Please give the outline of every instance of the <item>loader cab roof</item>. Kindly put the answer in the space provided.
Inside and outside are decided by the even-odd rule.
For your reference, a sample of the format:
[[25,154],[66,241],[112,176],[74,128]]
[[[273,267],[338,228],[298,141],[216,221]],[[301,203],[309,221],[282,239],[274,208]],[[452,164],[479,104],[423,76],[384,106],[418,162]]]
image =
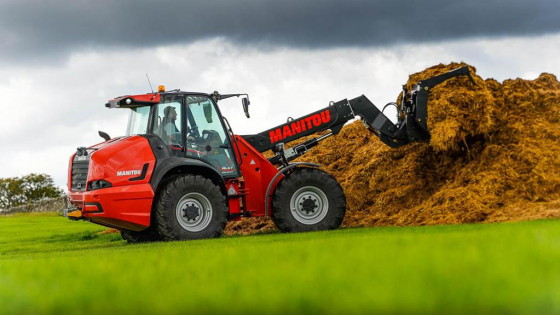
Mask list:
[[169,96],[186,96],[184,95],[195,96],[212,97],[212,94],[197,92],[189,92],[177,90],[170,90],[172,91],[162,92],[150,93],[135,95],[130,95],[120,96],[110,100],[104,105],[108,108],[128,108],[141,106],[152,105],[160,103],[162,97]]

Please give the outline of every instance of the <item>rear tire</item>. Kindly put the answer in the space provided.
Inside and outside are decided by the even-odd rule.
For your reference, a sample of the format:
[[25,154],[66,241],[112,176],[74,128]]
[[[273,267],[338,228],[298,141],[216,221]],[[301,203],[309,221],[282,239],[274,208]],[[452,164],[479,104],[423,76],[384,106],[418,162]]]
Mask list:
[[333,176],[319,169],[305,168],[298,168],[284,178],[278,185],[274,193],[272,204],[272,213],[273,221],[280,230],[284,232],[300,232],[337,229],[340,225],[344,217],[346,209],[346,202],[344,193],[340,185]]
[[160,190],[158,199],[155,210],[155,214],[157,230],[164,240],[187,240],[208,238],[212,238],[221,236],[226,225],[228,210],[225,197],[218,186],[213,183],[210,179],[197,175],[186,175],[177,178],[171,181]]

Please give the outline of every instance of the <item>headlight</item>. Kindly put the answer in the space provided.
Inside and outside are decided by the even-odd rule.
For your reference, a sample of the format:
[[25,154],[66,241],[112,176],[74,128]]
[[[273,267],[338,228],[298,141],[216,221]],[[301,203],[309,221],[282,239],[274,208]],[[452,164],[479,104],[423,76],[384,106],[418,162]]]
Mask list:
[[105,180],[97,180],[89,182],[88,187],[88,191],[95,190],[110,187],[113,185],[109,182]]

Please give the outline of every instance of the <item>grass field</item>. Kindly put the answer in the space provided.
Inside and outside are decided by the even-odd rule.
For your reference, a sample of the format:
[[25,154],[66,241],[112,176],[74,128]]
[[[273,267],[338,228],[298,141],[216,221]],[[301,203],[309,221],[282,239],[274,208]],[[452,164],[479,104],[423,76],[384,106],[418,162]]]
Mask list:
[[104,228],[87,222],[72,222],[56,215],[26,215],[0,216],[0,314],[54,313],[59,314],[102,313],[320,313],[482,313],[560,313],[560,220],[551,220],[514,223],[423,227],[350,229],[304,234],[270,234],[197,241],[128,245],[116,234],[97,235]]

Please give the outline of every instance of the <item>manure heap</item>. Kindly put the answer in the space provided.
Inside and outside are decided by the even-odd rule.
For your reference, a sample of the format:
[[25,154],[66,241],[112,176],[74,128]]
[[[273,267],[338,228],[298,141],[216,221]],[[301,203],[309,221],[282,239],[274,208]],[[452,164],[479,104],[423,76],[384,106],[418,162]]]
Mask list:
[[[501,84],[493,79],[485,80],[475,74],[476,68],[469,66],[475,82],[475,86],[464,76],[450,79],[432,89],[428,101],[428,127],[431,133],[431,141],[410,144],[397,149],[390,149],[358,122],[345,126],[339,135],[327,139],[299,160],[316,163],[335,176],[345,191],[348,207],[343,226],[415,225],[510,221],[560,216],[560,83],[553,74],[544,73],[534,80],[506,80]],[[228,226],[228,233],[246,233],[274,228],[268,219],[252,219],[245,222],[236,222]],[[420,81],[449,71],[466,64],[453,63],[448,65],[441,64],[411,75],[407,83],[408,88]]]

